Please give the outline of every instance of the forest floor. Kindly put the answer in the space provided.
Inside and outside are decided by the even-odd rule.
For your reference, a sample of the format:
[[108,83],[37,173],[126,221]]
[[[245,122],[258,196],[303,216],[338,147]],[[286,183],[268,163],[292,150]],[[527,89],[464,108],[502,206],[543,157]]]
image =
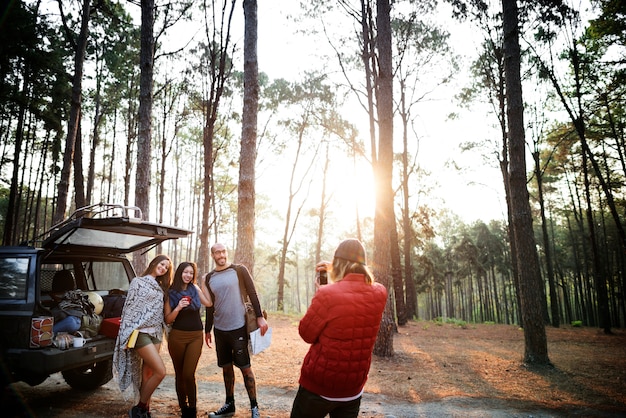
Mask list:
[[[529,368],[523,365],[524,333],[519,327],[507,325],[468,324],[464,326],[423,321],[416,321],[400,327],[394,337],[394,356],[390,358],[374,357],[362,402],[361,417],[626,417],[626,329],[614,330],[614,335],[606,335],[597,329],[566,326],[559,328],[546,327],[549,357],[554,367]],[[297,389],[300,365],[308,347],[298,335],[296,317],[271,312],[268,321],[273,331],[272,346],[264,352],[253,357],[253,367],[256,377],[262,417],[287,418]],[[32,388],[22,383],[13,384],[9,396],[5,393],[4,405],[13,405],[15,416],[42,417],[124,417],[132,404],[123,400],[114,381],[95,391],[87,393],[68,388],[60,375],[54,375],[41,385]],[[220,407],[224,397],[221,370],[216,366],[215,351],[205,346],[197,372],[198,386],[198,416],[206,416],[206,412]],[[171,362],[165,344],[161,350],[169,373],[155,393],[152,402],[152,416],[156,418],[179,416]],[[236,397],[238,410],[236,417],[249,417],[249,406],[239,373],[237,373]]]

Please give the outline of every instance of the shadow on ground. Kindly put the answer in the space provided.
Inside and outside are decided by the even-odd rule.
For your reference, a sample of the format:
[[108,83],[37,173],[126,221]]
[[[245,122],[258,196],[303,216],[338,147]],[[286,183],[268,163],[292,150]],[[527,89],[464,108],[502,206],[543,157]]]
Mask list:
[[[133,402],[124,400],[113,381],[95,391],[86,392],[73,389],[66,385],[61,376],[57,374],[52,376],[42,384],[34,387],[21,383],[13,384],[3,392],[1,415],[5,417],[42,418],[62,417],[67,418],[78,418],[126,417]],[[442,401],[414,404],[386,398],[386,396],[364,393],[360,417],[369,418],[414,418],[473,417],[498,418],[535,417],[539,418],[558,417],[583,417],[614,418],[626,416],[626,411],[610,412],[585,409],[548,410],[539,406],[514,400],[475,398],[446,398]],[[291,404],[295,395],[295,388],[280,388],[259,386],[258,396],[262,411],[262,417],[281,418],[288,418]],[[151,410],[153,418],[178,417],[179,413],[174,386],[173,376],[168,375],[154,394]],[[221,383],[207,382],[199,382],[198,416],[206,416],[206,412],[219,407],[223,399],[223,387]],[[243,386],[238,383],[236,389],[236,395],[238,410],[235,417],[249,417],[247,398]]]

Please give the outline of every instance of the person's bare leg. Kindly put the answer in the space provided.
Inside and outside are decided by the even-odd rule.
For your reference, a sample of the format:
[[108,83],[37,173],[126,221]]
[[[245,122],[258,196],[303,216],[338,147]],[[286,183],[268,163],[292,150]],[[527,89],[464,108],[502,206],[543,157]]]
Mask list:
[[164,378],[166,374],[166,369],[162,359],[159,353],[160,344],[158,345],[149,344],[136,350],[143,360],[142,382],[140,389],[140,402],[149,405],[151,396]]

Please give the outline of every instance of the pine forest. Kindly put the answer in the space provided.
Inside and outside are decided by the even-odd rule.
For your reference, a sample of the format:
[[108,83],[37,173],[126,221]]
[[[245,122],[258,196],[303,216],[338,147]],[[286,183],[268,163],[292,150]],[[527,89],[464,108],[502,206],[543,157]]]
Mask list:
[[[176,262],[197,261],[201,273],[211,270],[210,246],[217,241],[227,244],[230,260],[246,264],[253,273],[263,306],[272,311],[304,313],[312,296],[316,261],[332,259],[337,243],[350,236],[362,240],[377,280],[389,289],[390,298],[375,353],[387,353],[394,327],[415,319],[514,324],[524,327],[531,350],[526,359],[547,362],[544,326],[594,326],[606,332],[626,326],[626,57],[626,2],[607,0],[437,0],[237,1],[14,0],[2,3],[0,14],[0,227],[3,245],[37,244],[42,234],[80,208],[105,202],[138,208],[145,220],[194,230],[192,235],[154,250],[166,253]],[[135,270],[142,270],[147,259],[135,256]]]

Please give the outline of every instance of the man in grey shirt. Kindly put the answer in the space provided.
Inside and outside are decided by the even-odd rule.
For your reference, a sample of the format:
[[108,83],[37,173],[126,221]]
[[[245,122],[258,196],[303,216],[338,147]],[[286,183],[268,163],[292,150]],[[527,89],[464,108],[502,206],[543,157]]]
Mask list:
[[226,395],[225,404],[219,409],[209,413],[209,417],[232,417],[235,412],[234,390],[235,380],[234,365],[241,370],[247,392],[250,399],[252,418],[260,418],[256,394],[256,386],[255,379],[251,366],[248,348],[248,334],[245,323],[245,308],[240,289],[245,288],[256,313],[258,325],[263,336],[268,329],[268,325],[263,315],[251,275],[245,266],[232,264],[228,260],[227,250],[223,244],[217,243],[211,247],[211,255],[215,262],[215,269],[206,275],[204,280],[201,280],[201,288],[207,297],[211,297],[214,307],[206,309],[205,334],[205,340],[208,347],[212,347],[211,330],[214,326],[214,333],[218,366],[222,368]]

